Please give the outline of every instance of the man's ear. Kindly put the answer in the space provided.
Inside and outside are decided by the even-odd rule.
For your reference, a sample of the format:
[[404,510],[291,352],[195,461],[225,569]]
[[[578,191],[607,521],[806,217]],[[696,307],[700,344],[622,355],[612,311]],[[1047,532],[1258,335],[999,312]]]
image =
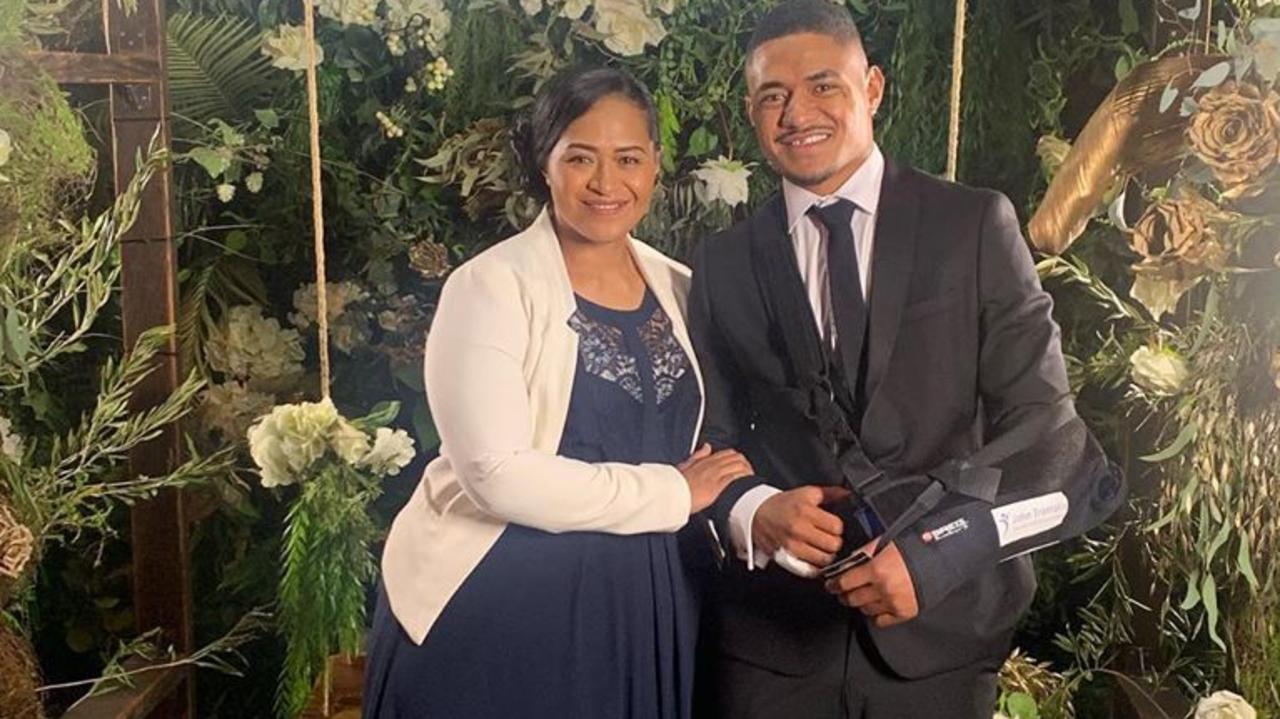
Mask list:
[[751,127],[755,127],[756,123],[752,111],[752,104],[749,94],[743,98],[743,107],[744,113]]
[[868,69],[867,76],[867,94],[871,115],[875,115],[883,99],[886,81],[884,74],[879,67],[873,65]]

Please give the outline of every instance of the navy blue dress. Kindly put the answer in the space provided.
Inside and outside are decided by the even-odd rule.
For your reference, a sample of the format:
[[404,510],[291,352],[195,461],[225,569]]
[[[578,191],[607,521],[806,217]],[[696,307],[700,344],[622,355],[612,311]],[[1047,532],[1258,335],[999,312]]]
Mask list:
[[[390,613],[384,594],[380,597],[370,637],[364,712],[365,719],[684,719],[690,716],[697,614],[693,580],[681,557],[676,534],[615,535],[595,532],[550,533],[512,523],[453,596],[421,646],[413,644]],[[688,457],[701,399],[689,360],[673,338],[671,321],[648,291],[640,308],[629,311],[610,310],[581,298],[570,324],[580,337],[578,363],[559,455],[591,462],[679,463]]]

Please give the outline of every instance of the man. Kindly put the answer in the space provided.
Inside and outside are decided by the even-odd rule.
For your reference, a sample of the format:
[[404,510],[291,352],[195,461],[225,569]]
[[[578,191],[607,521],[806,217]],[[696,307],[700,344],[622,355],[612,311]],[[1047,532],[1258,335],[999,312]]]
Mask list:
[[[1027,552],[1100,524],[1122,501],[1122,484],[1073,410],[1051,301],[1041,288],[1010,202],[998,193],[946,183],[886,159],[874,143],[872,123],[886,85],[880,69],[869,65],[856,27],[845,9],[826,0],[790,0],[764,16],[748,46],[746,109],[764,154],[783,179],[783,190],[742,223],[703,242],[695,253],[689,329],[705,373],[708,401],[704,432],[713,445],[740,447],[760,475],[727,489],[710,513],[728,556],[708,606],[699,702],[705,715],[738,719],[991,717],[996,694],[996,674],[1008,653],[1013,628],[1033,598],[1034,576]],[[857,550],[871,559],[825,578],[819,570]]]

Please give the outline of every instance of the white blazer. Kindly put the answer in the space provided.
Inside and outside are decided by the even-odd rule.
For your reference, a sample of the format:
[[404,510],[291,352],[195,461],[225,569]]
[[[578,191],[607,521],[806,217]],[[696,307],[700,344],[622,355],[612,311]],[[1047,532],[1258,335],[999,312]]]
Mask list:
[[[429,406],[442,440],[440,456],[428,465],[420,484],[392,524],[382,560],[383,579],[392,612],[414,642],[421,644],[446,604],[511,522],[551,532],[594,531],[621,534],[676,531],[688,521],[691,503],[687,482],[675,466],[659,464],[590,463],[556,456],[567,414],[578,356],[578,334],[567,324],[576,309],[575,297],[547,208],[528,229],[486,250],[455,270],[444,285],[426,346],[425,379]],[[648,286],[672,322],[674,334],[692,365],[701,393],[702,379],[684,324],[690,270],[630,237],[631,250]],[[701,428],[703,402],[696,427]]]

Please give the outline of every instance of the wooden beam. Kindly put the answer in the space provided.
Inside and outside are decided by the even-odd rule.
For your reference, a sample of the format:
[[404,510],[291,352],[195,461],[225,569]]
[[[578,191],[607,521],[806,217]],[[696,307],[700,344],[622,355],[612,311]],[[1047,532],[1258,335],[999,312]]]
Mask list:
[[156,58],[138,54],[97,54],[51,51],[33,51],[26,53],[26,58],[38,66],[60,84],[66,85],[85,84],[90,85],[152,83],[159,82],[161,72],[160,65]]
[[[135,174],[136,159],[155,136],[161,148],[170,146],[165,58],[164,0],[139,0],[130,13],[117,0],[103,0],[104,35],[109,57],[146,58],[155,70],[148,78],[110,77],[110,110],[115,187],[119,193]],[[168,491],[134,508],[131,514],[134,606],[138,629],[160,628],[180,655],[192,651],[193,642],[189,530],[181,491]],[[138,336],[154,326],[176,326],[177,306],[176,258],[173,237],[173,191],[171,170],[163,166],[144,190],[136,223],[123,238],[121,300],[126,351],[132,348]],[[151,373],[130,399],[130,409],[139,412],[164,400],[180,383],[175,338],[171,338]],[[169,427],[159,438],[130,452],[130,474],[166,474],[181,461],[182,447],[177,427]],[[156,719],[183,719],[194,716],[194,683],[185,673],[154,701],[137,705],[138,715],[93,714],[97,717],[146,716]]]
[[[139,673],[133,679],[133,685],[104,694],[86,699],[62,715],[62,719],[142,719],[151,715],[154,710],[188,680],[189,670],[185,667],[170,667]],[[146,667],[147,663],[136,660],[125,661],[126,670],[135,670]]]

